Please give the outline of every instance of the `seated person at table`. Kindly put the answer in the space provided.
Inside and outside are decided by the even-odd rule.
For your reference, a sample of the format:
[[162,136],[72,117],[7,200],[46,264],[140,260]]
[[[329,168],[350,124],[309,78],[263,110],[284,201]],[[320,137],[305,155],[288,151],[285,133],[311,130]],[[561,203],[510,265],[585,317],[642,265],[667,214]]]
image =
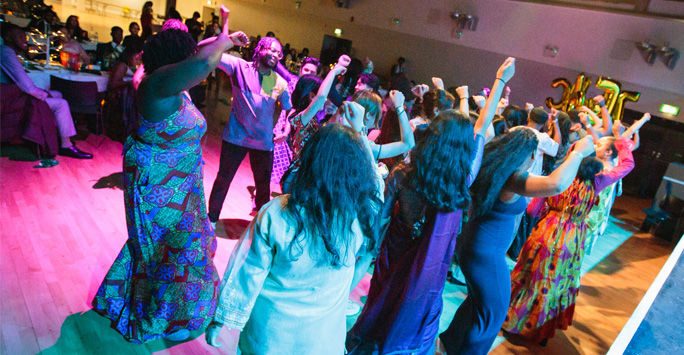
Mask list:
[[111,28],[111,33],[112,41],[105,43],[100,43],[97,45],[96,54],[97,61],[100,61],[102,70],[109,70],[116,62],[118,58],[123,51],[122,40],[123,42],[123,31],[121,27],[115,26]]
[[127,36],[123,39],[123,45],[125,49],[132,46],[139,46],[142,48],[144,41],[139,35],[140,30],[140,26],[136,22],[132,22],[129,26],[129,31],[131,34]]
[[[58,151],[58,155],[81,159],[92,159],[92,154],[84,152],[74,146],[70,139],[76,132],[68,103],[62,98],[60,93],[56,91],[48,91],[38,88],[29,77],[24,70],[22,65],[16,55],[27,50],[27,36],[18,26],[3,22],[1,31],[4,44],[0,46],[0,54],[1,58],[0,63],[0,83],[9,85],[16,84],[25,93],[46,102],[55,115],[60,138],[60,147]],[[3,106],[12,104],[2,101],[6,96],[0,96],[0,104]]]
[[111,131],[107,133],[112,139],[123,143],[128,136],[137,128],[136,124],[138,116],[136,106],[135,95],[135,89],[132,84],[132,79],[137,68],[141,64],[142,52],[142,46],[138,45],[133,45],[125,48],[118,61],[113,67],[108,81],[107,90],[108,92],[106,101],[109,107],[107,118],[109,122],[108,126]]
[[27,26],[27,28],[32,29],[36,29],[41,33],[45,34],[46,28],[48,34],[57,29],[55,27],[59,25],[59,19],[56,13],[52,10],[51,6],[43,10],[40,14],[41,18],[31,20]]
[[80,42],[87,41],[89,40],[88,33],[80,28],[79,20],[78,16],[72,15],[67,18],[65,25],[71,36],[73,38]]
[[57,28],[58,41],[62,46],[60,53],[65,52],[69,53],[73,55],[78,55],[80,61],[85,65],[90,65],[90,57],[79,42],[72,38],[66,26],[61,26]]

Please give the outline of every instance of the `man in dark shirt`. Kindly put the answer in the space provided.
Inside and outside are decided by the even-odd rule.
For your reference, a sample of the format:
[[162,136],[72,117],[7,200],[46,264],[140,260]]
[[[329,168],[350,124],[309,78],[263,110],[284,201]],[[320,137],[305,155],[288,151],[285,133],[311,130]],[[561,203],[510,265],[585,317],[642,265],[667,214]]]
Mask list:
[[202,25],[199,21],[200,16],[199,12],[194,12],[193,17],[186,20],[185,23],[187,25],[189,33],[190,33],[195,41],[198,41],[199,36],[203,33]]
[[97,61],[102,61],[102,70],[109,70],[113,65],[123,51],[123,47],[122,43],[123,39],[123,29],[117,26],[113,26],[111,30],[112,41],[107,43],[101,43],[97,45],[96,53]]

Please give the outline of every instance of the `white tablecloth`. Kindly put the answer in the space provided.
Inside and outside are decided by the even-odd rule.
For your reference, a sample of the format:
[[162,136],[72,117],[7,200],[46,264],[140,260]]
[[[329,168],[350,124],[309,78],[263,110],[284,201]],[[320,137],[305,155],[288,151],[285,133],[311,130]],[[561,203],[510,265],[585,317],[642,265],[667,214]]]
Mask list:
[[36,86],[45,90],[50,90],[50,76],[52,75],[67,80],[75,81],[96,82],[98,88],[98,92],[103,92],[107,90],[108,76],[107,74],[98,75],[87,73],[77,73],[62,69],[60,70],[46,70],[42,71],[36,70],[30,70],[28,74]]

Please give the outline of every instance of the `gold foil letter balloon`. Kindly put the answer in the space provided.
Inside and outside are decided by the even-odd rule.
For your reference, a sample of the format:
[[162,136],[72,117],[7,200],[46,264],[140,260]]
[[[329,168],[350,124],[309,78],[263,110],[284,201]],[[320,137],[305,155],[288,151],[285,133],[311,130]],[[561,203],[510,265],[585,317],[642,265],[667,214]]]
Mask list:
[[[555,108],[559,110],[566,111],[578,108],[585,105],[598,112],[598,106],[591,100],[586,100],[586,94],[588,89],[591,84],[591,79],[581,72],[577,78],[575,84],[571,86],[570,82],[564,78],[557,78],[552,81],[552,87],[563,87],[563,93],[561,99],[557,103],[553,98],[549,97],[544,101],[549,108]],[[641,93],[629,91],[622,91],[620,82],[601,75],[598,79],[595,86],[600,89],[604,90],[603,97],[604,95],[607,110],[612,116],[613,120],[622,119],[625,101],[637,102]]]
[[608,112],[612,112],[618,99],[619,95],[621,91],[621,86],[620,82],[611,79],[606,77],[601,76],[598,79],[595,86],[598,88],[605,90],[603,95]]

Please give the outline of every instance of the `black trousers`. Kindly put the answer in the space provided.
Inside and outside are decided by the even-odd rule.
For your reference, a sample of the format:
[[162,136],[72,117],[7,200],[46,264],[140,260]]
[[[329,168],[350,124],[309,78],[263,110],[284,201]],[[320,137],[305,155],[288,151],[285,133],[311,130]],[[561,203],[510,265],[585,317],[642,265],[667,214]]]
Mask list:
[[218,220],[224,202],[231,183],[242,161],[248,153],[256,189],[255,195],[256,208],[259,209],[270,200],[270,180],[273,164],[273,152],[248,148],[236,145],[223,141],[221,150],[219,170],[211,191],[209,201],[209,210],[208,214],[210,221],[215,222]]

